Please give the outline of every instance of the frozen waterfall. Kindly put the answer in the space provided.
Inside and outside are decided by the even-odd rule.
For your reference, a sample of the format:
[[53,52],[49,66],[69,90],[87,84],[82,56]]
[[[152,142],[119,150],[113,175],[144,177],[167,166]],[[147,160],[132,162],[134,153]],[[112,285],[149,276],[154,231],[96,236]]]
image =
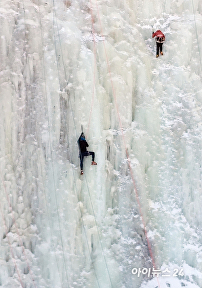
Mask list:
[[[0,165],[0,287],[5,288],[165,288],[202,288],[202,109],[202,2],[198,0],[42,0],[0,0]],[[82,128],[86,135],[90,151],[95,151],[97,166],[91,166],[90,156],[84,159],[84,175],[80,176],[78,141]],[[159,28],[166,36],[162,57],[155,58],[155,42],[150,35]],[[154,270],[161,270],[158,278]]]

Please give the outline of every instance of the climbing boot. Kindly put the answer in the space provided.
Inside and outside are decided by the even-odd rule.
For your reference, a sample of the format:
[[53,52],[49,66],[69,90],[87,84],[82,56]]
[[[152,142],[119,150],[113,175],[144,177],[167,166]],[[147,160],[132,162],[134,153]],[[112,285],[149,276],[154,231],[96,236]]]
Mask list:
[[156,58],[160,57],[158,56],[160,55],[156,55]]
[[92,161],[91,165],[97,165],[97,163],[93,161]]
[[161,53],[162,56],[163,54],[163,52],[159,52]]
[[80,174],[83,175],[83,171],[82,169]]

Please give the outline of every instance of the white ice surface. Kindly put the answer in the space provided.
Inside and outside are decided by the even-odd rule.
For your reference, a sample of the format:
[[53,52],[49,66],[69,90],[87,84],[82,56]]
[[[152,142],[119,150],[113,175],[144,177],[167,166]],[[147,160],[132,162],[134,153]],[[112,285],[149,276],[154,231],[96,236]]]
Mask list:
[[[0,288],[67,288],[71,287],[94,288],[177,288],[181,287],[194,288],[202,287],[202,143],[202,83],[201,79],[202,27],[202,2],[198,0],[109,0],[105,1],[63,0],[54,1],[50,0],[1,0],[0,5],[0,222]],[[150,242],[153,259],[157,268],[183,269],[185,276],[161,278],[138,277],[131,272],[133,268],[152,268],[152,262],[148,247]],[[77,140],[81,132],[81,124],[86,134],[90,150],[95,151],[98,166],[90,166],[90,159],[85,159],[84,176],[80,176]],[[161,29],[166,36],[163,56],[155,59],[155,43],[151,36],[152,31]],[[143,222],[146,226],[148,243],[146,239]],[[134,181],[137,189],[138,200],[134,188]]]

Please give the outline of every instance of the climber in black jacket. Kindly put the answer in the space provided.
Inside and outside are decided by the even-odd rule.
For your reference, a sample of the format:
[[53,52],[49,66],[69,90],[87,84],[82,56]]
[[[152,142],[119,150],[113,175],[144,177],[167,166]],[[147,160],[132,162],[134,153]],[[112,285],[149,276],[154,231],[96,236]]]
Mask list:
[[79,158],[80,156],[80,161],[81,175],[83,175],[83,164],[84,156],[87,156],[92,155],[92,161],[91,165],[96,165],[98,164],[94,161],[95,157],[95,153],[93,152],[87,151],[87,149],[85,148],[89,147],[89,146],[86,140],[85,141],[85,136],[83,132],[82,132],[78,140],[79,150],[80,148],[80,153]]

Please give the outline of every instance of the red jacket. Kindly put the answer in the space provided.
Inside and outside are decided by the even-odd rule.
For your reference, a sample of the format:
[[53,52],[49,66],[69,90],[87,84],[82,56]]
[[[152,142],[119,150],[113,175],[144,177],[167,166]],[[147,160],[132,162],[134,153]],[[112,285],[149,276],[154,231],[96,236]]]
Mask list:
[[153,31],[152,38],[157,37],[155,39],[157,43],[163,43],[165,40],[165,35],[159,30],[158,30],[154,33]]

